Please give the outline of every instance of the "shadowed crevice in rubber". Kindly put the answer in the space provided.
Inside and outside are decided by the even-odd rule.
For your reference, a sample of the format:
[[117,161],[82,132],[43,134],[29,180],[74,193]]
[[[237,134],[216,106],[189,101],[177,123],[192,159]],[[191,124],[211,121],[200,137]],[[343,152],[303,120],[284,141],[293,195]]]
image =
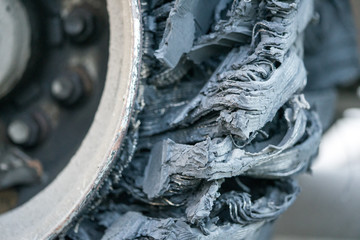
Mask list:
[[[164,208],[179,208],[189,227],[197,226],[203,234],[211,236],[221,230],[212,229],[209,224],[224,213],[221,206],[229,206],[232,210],[243,201],[247,202],[252,197],[241,191],[230,191],[226,194],[222,192],[222,181],[238,176],[247,176],[276,179],[292,176],[309,169],[311,162],[316,155],[321,133],[321,126],[316,114],[309,110],[309,106],[301,92],[306,84],[306,71],[302,60],[303,54],[303,31],[312,18],[313,6],[312,1],[236,1],[228,5],[229,13],[226,19],[213,21],[210,32],[200,36],[194,35],[190,45],[181,53],[183,60],[175,62],[169,69],[166,63],[163,68],[154,69],[143,78],[145,108],[139,115],[140,124],[138,146],[133,160],[125,171],[121,185],[137,201]],[[229,217],[226,221],[244,225],[259,221],[268,222],[274,219],[290,205],[297,194],[286,197],[287,204],[276,207],[276,212],[268,218],[265,212],[261,212],[259,203],[254,205],[260,215],[253,215],[249,209],[237,216]],[[182,64],[187,64],[187,74],[174,81],[169,81],[164,84],[154,80],[155,75],[164,73],[164,69],[168,68],[169,74]],[[199,52],[188,50],[205,48],[209,46],[220,45],[218,39],[232,35],[234,40],[229,42],[226,50],[219,57],[215,51],[205,58]],[[150,224],[140,224],[152,238],[150,229],[162,228],[162,220],[144,220],[142,215],[128,214]],[[176,21],[184,21],[171,17],[166,20],[165,36],[176,36],[178,30]],[[173,49],[162,48],[161,59],[159,52],[145,57],[158,65]],[[184,9],[177,9],[181,1],[175,1],[169,13],[185,15]],[[160,40],[154,37],[151,45],[156,49],[156,42],[164,46],[165,37]],[[263,206],[267,206],[272,201],[270,195],[262,198]],[[146,19],[150,18],[152,12],[148,10]],[[153,22],[158,23],[156,16],[152,16]],[[250,187],[259,189],[259,184]],[[220,5],[229,3],[221,0]],[[145,27],[145,31],[151,31]]]
[[[289,1],[269,0],[236,1],[220,0],[206,8],[202,8],[203,14],[195,11],[203,1],[196,1],[188,5],[187,1],[143,1],[142,3],[143,25],[143,52],[139,103],[144,105],[138,116],[139,121],[137,146],[132,160],[116,184],[112,184],[111,197],[107,198],[95,215],[101,222],[101,229],[106,232],[102,239],[263,239],[268,237],[272,222],[292,204],[300,189],[291,177],[309,170],[312,161],[317,154],[321,133],[321,125],[317,115],[313,112],[302,93],[306,83],[306,72],[303,62],[303,33],[313,16],[313,1],[293,0]],[[196,26],[197,19],[208,19],[203,28]]]

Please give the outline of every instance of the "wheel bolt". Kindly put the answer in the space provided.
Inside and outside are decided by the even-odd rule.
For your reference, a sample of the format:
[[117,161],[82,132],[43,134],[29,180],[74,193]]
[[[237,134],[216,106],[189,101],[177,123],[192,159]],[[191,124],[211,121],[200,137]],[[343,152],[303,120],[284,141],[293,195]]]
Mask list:
[[66,105],[72,105],[76,103],[84,96],[89,93],[89,80],[86,73],[82,68],[78,67],[73,67],[70,71],[66,72],[62,75],[54,79],[51,85],[51,94],[57,101]]
[[69,36],[72,41],[79,43],[87,41],[93,34],[95,26],[94,21],[94,17],[90,12],[85,9],[81,8],[75,8],[64,20],[64,29],[65,33]]
[[58,100],[61,101],[65,101],[70,98],[71,98],[71,96],[74,91],[74,85],[72,81],[68,77],[62,76],[60,77],[55,79],[52,83],[51,88],[51,92],[54,97]]
[[71,15],[67,18],[66,18],[64,27],[67,34],[72,37],[77,37],[81,35],[85,30],[86,28],[86,24],[83,18],[80,17],[82,16],[76,15]]
[[31,130],[30,128],[24,121],[20,120],[16,120],[12,122],[11,122],[8,128],[8,133],[9,137],[13,143],[21,145],[27,143],[31,137]]
[[23,146],[33,146],[38,142],[39,138],[39,127],[36,123],[35,121],[22,119],[15,119],[8,125],[7,132],[9,139],[15,144]]

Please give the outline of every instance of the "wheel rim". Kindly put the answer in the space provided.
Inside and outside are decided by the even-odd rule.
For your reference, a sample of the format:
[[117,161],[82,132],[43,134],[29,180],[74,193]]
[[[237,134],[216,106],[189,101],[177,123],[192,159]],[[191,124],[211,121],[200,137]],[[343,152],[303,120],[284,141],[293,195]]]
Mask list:
[[136,92],[141,45],[140,26],[140,16],[137,0],[120,1],[116,0],[107,0],[110,25],[110,41],[108,69],[104,91],[94,120],[87,134],[80,147],[69,163],[53,182],[37,195],[23,205],[0,216],[0,227],[2,231],[2,239],[44,239],[53,238],[69,225],[69,224],[93,197],[114,162],[129,125],[130,116]]

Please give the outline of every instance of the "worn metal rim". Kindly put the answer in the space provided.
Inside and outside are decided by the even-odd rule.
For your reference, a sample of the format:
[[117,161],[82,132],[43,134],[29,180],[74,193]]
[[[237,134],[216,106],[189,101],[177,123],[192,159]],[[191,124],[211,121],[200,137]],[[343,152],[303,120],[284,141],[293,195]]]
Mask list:
[[93,122],[79,149],[64,170],[60,173],[56,179],[41,192],[23,205],[0,216],[1,239],[52,239],[71,223],[71,222],[93,197],[112,165],[126,133],[135,97],[141,56],[141,30],[139,5],[137,0],[107,0],[107,4],[110,22],[110,41],[108,70],[103,95]]

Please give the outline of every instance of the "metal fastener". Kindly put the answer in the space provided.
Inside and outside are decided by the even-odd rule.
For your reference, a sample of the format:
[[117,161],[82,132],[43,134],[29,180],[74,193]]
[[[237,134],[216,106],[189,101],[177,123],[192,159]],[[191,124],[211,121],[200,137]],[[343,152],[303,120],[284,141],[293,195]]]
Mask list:
[[93,34],[95,27],[95,18],[90,12],[83,8],[75,8],[69,15],[65,17],[64,22],[64,30],[71,40],[75,42],[80,43],[84,42],[90,39],[90,38]]

